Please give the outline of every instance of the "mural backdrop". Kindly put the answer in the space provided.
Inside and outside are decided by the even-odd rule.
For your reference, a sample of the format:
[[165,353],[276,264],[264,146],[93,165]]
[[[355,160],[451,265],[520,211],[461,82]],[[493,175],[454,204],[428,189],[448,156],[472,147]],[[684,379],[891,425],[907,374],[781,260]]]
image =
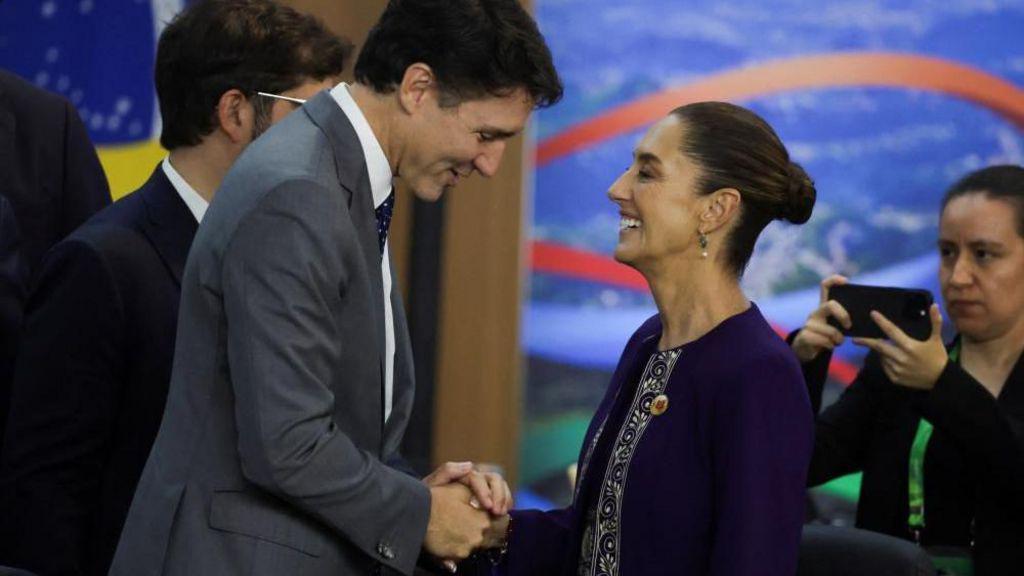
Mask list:
[[[815,304],[819,278],[838,271],[869,283],[925,287],[937,292],[935,248],[938,200],[944,188],[966,171],[998,162],[1024,163],[1024,0],[897,0],[885,1],[737,0],[727,3],[705,0],[535,0],[536,13],[567,86],[565,101],[536,115],[537,146],[532,210],[530,291],[523,313],[523,350],[527,364],[520,504],[557,505],[568,499],[565,468],[575,461],[582,435],[627,337],[654,309],[642,278],[608,258],[617,239],[618,216],[604,191],[629,162],[631,149],[648,125],[679,104],[708,99],[728,100],[748,106],[768,119],[818,184],[819,198],[813,219],[800,228],[775,223],[766,230],[744,278],[745,288],[782,333],[797,327]],[[160,128],[151,76],[157,35],[185,0],[10,0],[0,3],[0,66],[70,99],[77,106],[99,150],[116,198],[140,185],[163,154],[155,140]],[[833,395],[852,378],[862,354],[855,348],[843,348],[833,364]],[[855,481],[833,487],[842,497],[856,496]]]
[[[768,120],[816,182],[819,196],[812,220],[800,228],[774,222],[764,233],[742,284],[782,334],[799,326],[817,303],[818,281],[836,271],[865,283],[925,287],[938,294],[936,240],[938,201],[945,188],[965,172],[994,163],[1024,163],[1024,0],[904,0],[882,1],[738,0],[726,3],[708,0],[536,0],[537,15],[567,86],[563,103],[536,116],[537,144],[532,213],[530,290],[523,314],[523,352],[527,360],[521,477],[526,501],[540,505],[565,504],[569,493],[564,470],[576,460],[582,436],[627,338],[655,309],[642,278],[608,258],[617,240],[618,215],[605,190],[630,163],[631,150],[649,125],[676,106],[699,100],[726,100],[747,106]],[[860,348],[844,347],[833,364],[831,396],[852,379],[862,356]],[[856,478],[833,484],[831,491],[849,499],[856,496]]]

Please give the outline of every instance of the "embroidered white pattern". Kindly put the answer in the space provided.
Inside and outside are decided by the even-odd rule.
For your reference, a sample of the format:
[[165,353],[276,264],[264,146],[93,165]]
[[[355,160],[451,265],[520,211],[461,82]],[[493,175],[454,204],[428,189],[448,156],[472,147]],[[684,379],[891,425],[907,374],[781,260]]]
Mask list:
[[615,441],[602,484],[596,509],[586,521],[578,572],[579,576],[617,576],[619,572],[620,530],[621,505],[631,458],[652,417],[650,407],[655,397],[665,392],[670,375],[680,354],[679,348],[667,351],[654,353],[644,372],[626,419]]

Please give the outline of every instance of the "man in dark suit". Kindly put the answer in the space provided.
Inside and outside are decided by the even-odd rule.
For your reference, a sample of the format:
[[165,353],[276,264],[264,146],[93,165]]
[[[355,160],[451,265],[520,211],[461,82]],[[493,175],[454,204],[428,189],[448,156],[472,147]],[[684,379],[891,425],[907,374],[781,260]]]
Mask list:
[[[387,253],[387,231],[393,204],[392,177],[401,177],[419,198],[433,200],[474,171],[490,177],[498,168],[508,139],[522,130],[533,107],[551,104],[561,96],[561,85],[542,35],[517,0],[403,0],[390,2],[364,44],[355,69],[357,82],[318,95],[249,148],[227,175],[199,231],[183,277],[178,345],[164,420],[140,482],[111,570],[111,575],[290,574],[326,576],[412,572],[422,550],[440,559],[462,559],[477,547],[500,542],[485,511],[474,509],[469,489],[459,483],[438,482],[438,473],[421,482],[388,466],[399,445],[412,408],[413,374],[406,323]],[[504,482],[489,478],[490,492],[476,492],[480,506],[500,515],[507,507]]]
[[6,197],[0,195],[0,399],[0,448],[3,441],[3,430],[9,398],[8,386],[11,369],[17,349],[17,337],[20,330],[23,300],[27,285],[27,273],[20,254],[20,245],[21,239],[13,209]]
[[6,205],[0,230],[0,343],[0,438],[0,448],[3,444],[4,426],[8,411],[11,362],[17,347],[17,337],[21,324],[25,293],[29,282],[45,252],[97,211],[110,204],[108,184],[93,146],[76,110],[66,99],[36,87],[10,73],[0,70],[0,195]]
[[260,132],[298,106],[287,99],[261,96],[257,92],[302,99],[335,84],[352,49],[313,18],[267,0],[222,0],[195,2],[166,28],[158,43],[155,80],[163,121],[161,144],[171,152],[139,190],[97,214],[47,254],[27,306],[22,344],[16,363],[11,412],[0,477],[7,499],[0,521],[6,527],[1,562],[45,574],[106,575],[137,482],[161,420],[171,371],[182,272],[192,240],[208,203],[234,159]]

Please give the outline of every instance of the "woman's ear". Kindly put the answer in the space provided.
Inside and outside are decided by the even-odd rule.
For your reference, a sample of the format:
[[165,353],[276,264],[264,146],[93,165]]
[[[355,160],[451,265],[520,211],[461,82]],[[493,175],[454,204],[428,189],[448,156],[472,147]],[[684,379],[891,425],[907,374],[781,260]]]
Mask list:
[[742,199],[739,191],[733,188],[722,188],[705,197],[703,210],[700,216],[701,224],[700,228],[704,234],[709,234],[720,228],[726,226],[737,216]]

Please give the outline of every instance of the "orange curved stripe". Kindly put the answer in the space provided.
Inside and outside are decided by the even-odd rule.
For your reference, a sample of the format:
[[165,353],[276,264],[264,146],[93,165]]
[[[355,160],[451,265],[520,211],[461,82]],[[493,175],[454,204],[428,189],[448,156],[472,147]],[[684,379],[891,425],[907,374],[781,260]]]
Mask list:
[[649,292],[649,285],[642,275],[634,269],[620,263],[606,255],[551,242],[536,240],[531,243],[530,264],[534,271],[554,274],[566,277],[597,282],[613,286],[644,292]]
[[980,104],[1005,117],[1024,130],[1024,90],[998,77],[970,66],[935,57],[894,53],[841,53],[784,59],[713,75],[683,86],[666,89],[619,106],[574,126],[540,143],[535,154],[538,166],[615,136],[640,128],[661,118],[674,108],[687,103],[710,100],[736,101],[774,93],[804,89],[847,87],[885,87],[917,89],[944,93]]

